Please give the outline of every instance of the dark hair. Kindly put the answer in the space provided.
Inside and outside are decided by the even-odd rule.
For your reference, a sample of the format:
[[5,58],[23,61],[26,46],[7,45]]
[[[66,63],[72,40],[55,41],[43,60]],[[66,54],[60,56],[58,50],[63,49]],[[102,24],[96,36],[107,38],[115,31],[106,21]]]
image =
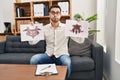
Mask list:
[[59,6],[55,4],[56,5],[52,5],[49,9],[49,13],[50,12],[52,8],[59,8],[61,13],[61,9],[60,6]]

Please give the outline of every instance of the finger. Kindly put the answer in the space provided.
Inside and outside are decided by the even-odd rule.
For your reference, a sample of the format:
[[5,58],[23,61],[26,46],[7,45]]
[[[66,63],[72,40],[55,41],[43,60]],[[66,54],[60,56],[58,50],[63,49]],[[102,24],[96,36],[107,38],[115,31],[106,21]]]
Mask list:
[[76,35],[77,34],[77,30],[75,30]]
[[79,29],[78,32],[79,33],[82,31]]
[[30,23],[33,27],[34,23],[32,20]]

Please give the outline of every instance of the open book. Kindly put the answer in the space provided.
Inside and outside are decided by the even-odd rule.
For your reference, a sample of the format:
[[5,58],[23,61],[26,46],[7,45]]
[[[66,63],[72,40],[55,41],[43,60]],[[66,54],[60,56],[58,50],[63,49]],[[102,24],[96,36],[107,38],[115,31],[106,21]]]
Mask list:
[[41,64],[37,65],[35,76],[36,75],[42,75],[40,76],[45,75],[49,75],[58,74],[58,72],[55,64]]

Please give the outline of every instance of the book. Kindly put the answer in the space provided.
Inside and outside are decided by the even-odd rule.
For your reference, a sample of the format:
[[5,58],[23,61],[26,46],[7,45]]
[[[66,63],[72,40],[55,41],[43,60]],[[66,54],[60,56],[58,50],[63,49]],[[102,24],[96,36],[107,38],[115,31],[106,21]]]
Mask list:
[[31,24],[33,25],[29,24],[21,24],[20,26],[21,40],[22,41],[35,41],[44,40],[44,38],[43,25],[41,24]]
[[35,75],[39,75],[43,76],[50,75],[58,74],[58,72],[55,64],[38,64],[35,72]]
[[24,17],[24,9],[21,7],[17,7],[16,10],[16,14],[17,12],[16,17]]
[[69,13],[69,3],[67,2],[58,2],[58,4],[61,8],[61,14],[64,15],[68,15]]
[[44,4],[40,3],[42,4],[34,4],[34,16],[36,17],[40,16],[44,16]]
[[45,5],[44,8],[44,16],[47,16],[49,11],[47,10],[49,10],[48,6]]
[[75,20],[66,20],[65,31],[65,36],[79,37],[87,38],[88,36],[88,31],[89,23],[86,21],[81,21],[79,22]]

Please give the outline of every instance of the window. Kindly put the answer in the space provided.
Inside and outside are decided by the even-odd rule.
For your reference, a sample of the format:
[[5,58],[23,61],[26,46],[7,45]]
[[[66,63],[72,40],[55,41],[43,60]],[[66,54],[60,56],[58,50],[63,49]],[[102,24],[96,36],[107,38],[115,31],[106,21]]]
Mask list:
[[120,6],[120,0],[117,0],[117,6],[116,10],[117,8],[116,12],[117,10],[116,15],[116,32],[115,35],[116,33],[115,39],[116,37],[115,41],[116,39],[115,44],[115,59],[120,65],[120,49],[119,51],[120,47],[120,8],[119,10]]

